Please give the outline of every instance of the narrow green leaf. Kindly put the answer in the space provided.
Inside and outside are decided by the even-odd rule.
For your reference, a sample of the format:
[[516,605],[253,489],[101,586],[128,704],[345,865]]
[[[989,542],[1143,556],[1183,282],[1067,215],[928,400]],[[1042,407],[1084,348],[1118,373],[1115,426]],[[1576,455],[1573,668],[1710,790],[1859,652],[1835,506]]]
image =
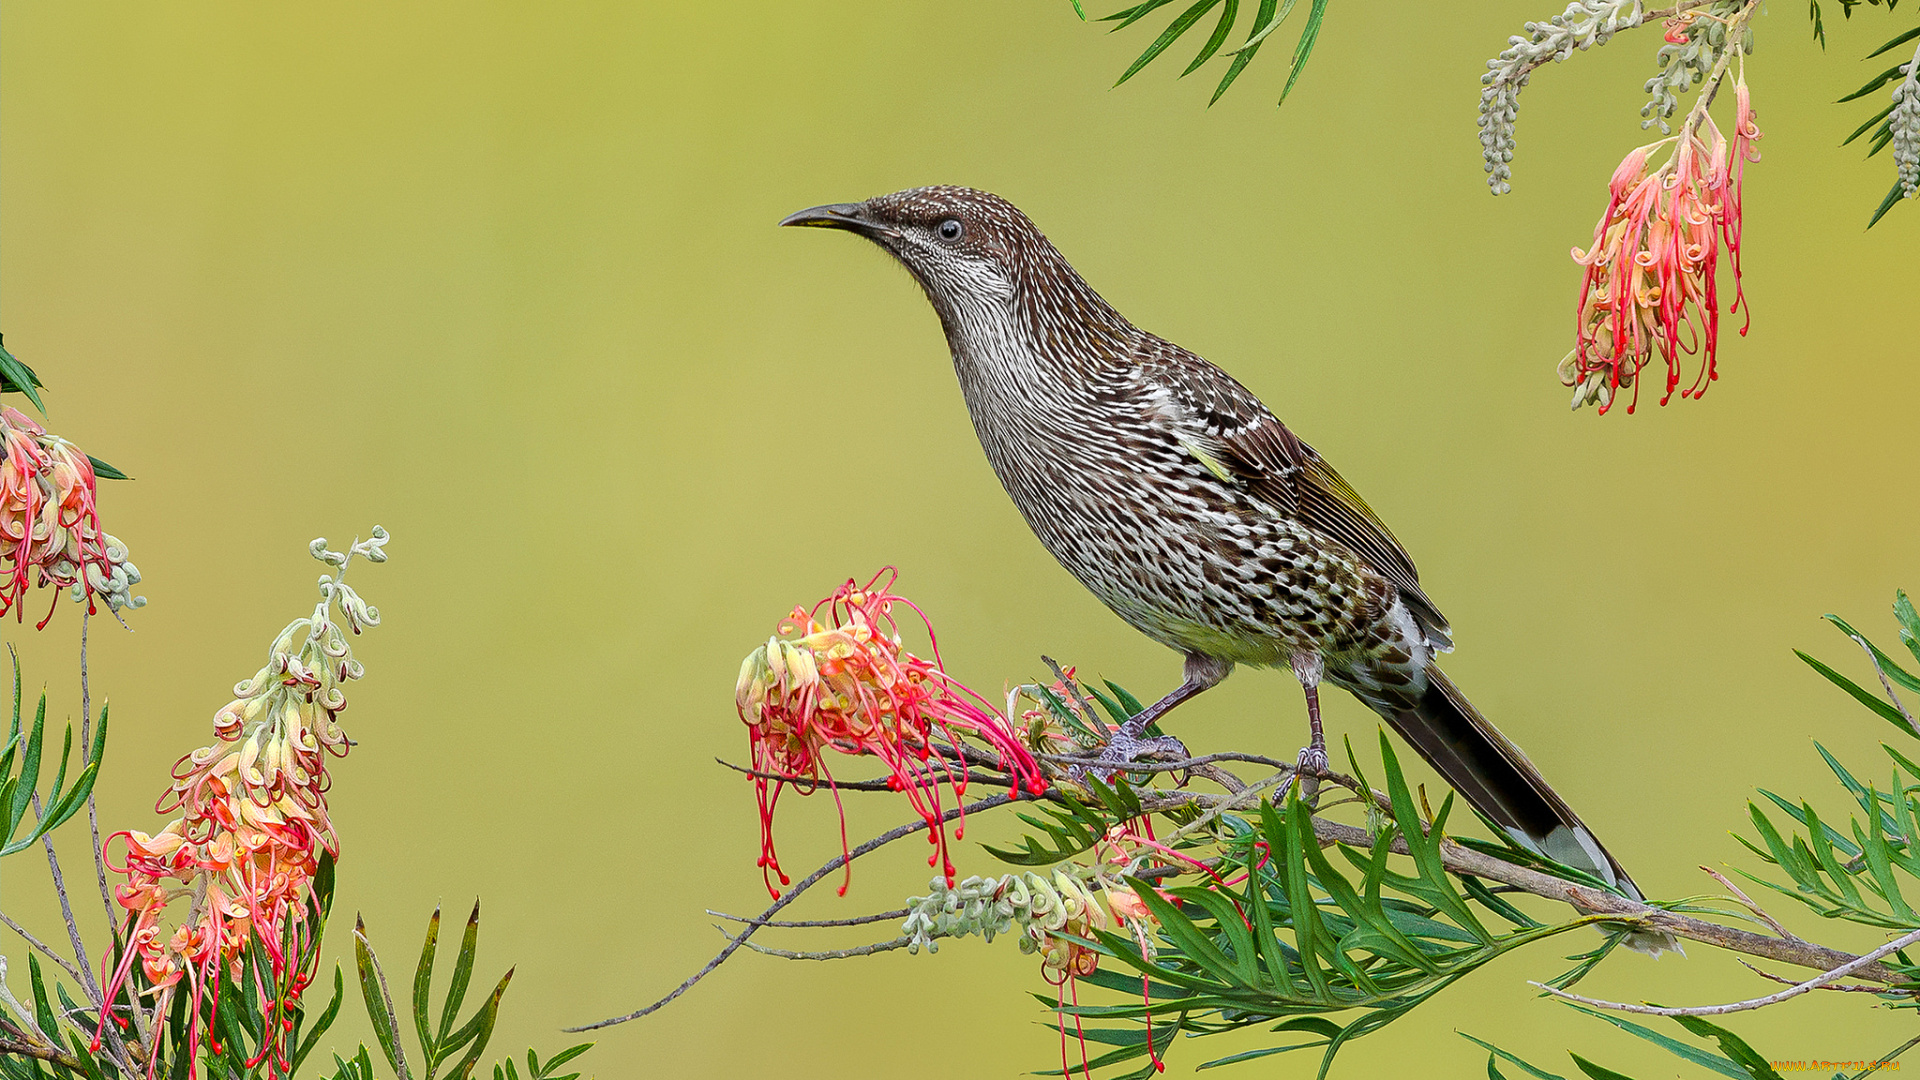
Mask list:
[[468,1080],[483,1053],[492,1033],[497,1018],[499,1003],[513,976],[515,970],[509,969],[470,1022],[453,1036],[454,1043],[463,1043],[471,1038],[473,1044],[468,1052],[460,1061],[450,1076],[450,1080]]
[[1197,0],[1175,19],[1167,28],[1133,63],[1113,85],[1121,85],[1166,50],[1171,44],[1191,28],[1197,20],[1222,1],[1220,0]]
[[[1915,736],[1914,730],[1893,706],[1820,661],[1799,650],[1795,650],[1796,654],[1823,676],[1909,736]],[[1896,184],[1895,191],[1900,190]]]
[[1920,37],[1920,26],[1917,26],[1894,37],[1863,59],[1870,60]]
[[540,1080],[546,1080],[555,1070],[583,1054],[593,1047],[595,1043],[587,1042],[568,1048],[550,1057],[542,1067],[540,1073]]
[[1728,1030],[1698,1017],[1676,1017],[1677,1021],[1694,1035],[1716,1039],[1724,1053],[1745,1069],[1752,1080],[1783,1080],[1766,1059],[1757,1053],[1744,1041]]
[[1112,28],[1115,32],[1124,29],[1161,7],[1173,1],[1171,0],[1144,0],[1144,2],[1103,17],[1099,21],[1117,21],[1118,25]]
[[20,361],[2,346],[0,346],[0,392],[19,392],[24,394],[44,416],[46,409],[36,390],[44,385],[30,367]]
[[[1522,1069],[1540,1080],[1565,1080],[1565,1078],[1545,1071],[1494,1045],[1457,1029],[1455,1033],[1472,1042],[1496,1056]],[[1490,1075],[1498,1075],[1493,1073],[1490,1057]]]
[[437,1059],[435,1034],[429,1019],[431,981],[442,911],[437,906],[430,919],[413,985],[413,1015],[424,1057],[428,1064],[428,1076],[432,1073],[432,1065]]
[[132,479],[128,474],[92,455],[88,455],[88,459],[97,478],[111,480],[127,480]]
[[[1894,915],[1904,923],[1910,924],[1919,919],[1904,899],[1892,871],[1893,856],[1882,829],[1880,814],[1869,816],[1869,829],[1861,845],[1869,870]],[[1878,795],[1869,788],[1870,794]]]
[[1302,35],[1296,45],[1287,80],[1278,104],[1283,105],[1302,72],[1315,45],[1329,0],[1313,0]]
[[344,984],[342,972],[336,964],[334,971],[334,992],[330,1002],[315,1021],[313,1026],[300,1041],[297,1049],[291,1060],[291,1075],[300,1076],[300,1066],[316,1046],[320,1038],[331,1026],[339,1013],[344,997]]
[[1872,216],[1867,227],[1869,231],[1894,205],[1902,200],[1904,196],[1904,189],[1897,179]]
[[1568,1002],[1567,1007],[1597,1018],[1648,1041],[1692,1063],[1737,1080],[1751,1080],[1749,1074],[1732,1060],[1681,1042],[1636,1023],[1611,1014]]
[[1591,1062],[1570,1051],[1570,1055],[1578,1067],[1592,1080],[1634,1080],[1634,1078]]
[[1843,146],[1848,145],[1870,130],[1885,123],[1888,119],[1894,106],[1890,104],[1874,115],[1861,125],[1839,145]]
[[1836,103],[1843,103],[1863,97],[1879,89],[1895,78],[1903,77],[1900,69],[1903,64],[1896,64],[1872,79],[1857,90],[1839,99]]
[[1857,644],[1865,647],[1888,678],[1912,691],[1920,692],[1920,678],[1906,671],[1900,664],[1843,620],[1831,613],[1823,617],[1836,626]]
[[1103,680],[1106,686],[1126,712],[1129,717],[1143,711],[1144,707],[1141,701],[1125,688],[1110,680]]
[[1897,590],[1894,605],[1894,613],[1900,624],[1900,638],[1914,656],[1916,661],[1920,663],[1920,615],[1904,590]]
[[[1232,61],[1209,101],[1209,107],[1222,96],[1257,53],[1260,43],[1250,32],[1249,41],[1231,53]],[[1275,13],[1278,0],[1262,0],[1254,20],[1255,34],[1261,26],[1277,27],[1284,18],[1284,12],[1276,18]],[[1289,10],[1296,0],[1286,0],[1286,4]]]
[[1162,896],[1150,882],[1129,876],[1125,879],[1146,905],[1165,933],[1187,958],[1216,978],[1230,985],[1236,981],[1235,964],[1215,946],[1187,915]]
[[439,1042],[444,1045],[453,1029],[458,1010],[463,1003],[468,987],[477,953],[477,939],[480,915],[480,904],[477,898],[464,932],[461,946],[446,994],[439,1027]]
[[46,700],[43,694],[31,729],[24,747],[10,809],[10,820],[21,821],[38,786],[42,754]]
[[1182,73],[1182,77],[1190,74],[1215,55],[1226,40],[1237,17],[1238,9],[1238,0],[1225,0],[1221,16],[1212,35],[1205,44],[1200,52]]

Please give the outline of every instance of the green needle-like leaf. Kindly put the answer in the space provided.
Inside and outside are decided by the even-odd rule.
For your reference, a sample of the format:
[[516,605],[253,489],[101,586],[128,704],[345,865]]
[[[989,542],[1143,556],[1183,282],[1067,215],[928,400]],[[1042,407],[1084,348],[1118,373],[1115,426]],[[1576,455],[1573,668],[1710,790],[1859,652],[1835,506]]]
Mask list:
[[431,1078],[437,1058],[437,1041],[429,1019],[431,981],[442,911],[437,906],[430,919],[413,985],[413,1016],[427,1067],[427,1075]]
[[453,1029],[458,1010],[463,1003],[469,984],[477,952],[477,939],[480,915],[480,905],[477,898],[463,934],[461,946],[446,994],[438,1031],[438,1041],[444,1050]]

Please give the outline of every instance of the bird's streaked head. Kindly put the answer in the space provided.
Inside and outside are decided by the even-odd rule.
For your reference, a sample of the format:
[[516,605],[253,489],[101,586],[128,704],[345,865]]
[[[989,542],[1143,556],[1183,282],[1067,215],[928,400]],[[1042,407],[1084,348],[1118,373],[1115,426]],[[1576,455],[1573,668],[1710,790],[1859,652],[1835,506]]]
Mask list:
[[1026,215],[1003,198],[988,192],[958,186],[935,186],[910,189],[857,202],[816,206],[787,216],[780,225],[838,228],[868,237],[894,256],[920,283],[939,316],[957,355],[992,341],[1078,338],[1129,333],[1132,328],[1090,288]]
[[864,235],[888,251],[915,275],[943,315],[956,308],[971,308],[982,303],[1008,304],[1019,292],[1019,262],[1051,247],[1024,214],[997,195],[964,187],[939,186],[910,189],[853,203],[821,205],[787,216],[780,225],[836,228]]

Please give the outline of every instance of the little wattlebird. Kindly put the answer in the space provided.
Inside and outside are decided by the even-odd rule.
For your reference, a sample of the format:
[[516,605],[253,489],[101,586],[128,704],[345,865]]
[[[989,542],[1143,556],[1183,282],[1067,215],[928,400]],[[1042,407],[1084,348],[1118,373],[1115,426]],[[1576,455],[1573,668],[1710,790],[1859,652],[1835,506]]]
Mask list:
[[[1298,758],[1300,775],[1316,776],[1328,767],[1317,692],[1322,681],[1350,691],[1385,718],[1464,798],[1526,848],[1587,872],[1640,900],[1632,880],[1516,746],[1483,718],[1432,661],[1453,647],[1447,622],[1422,588],[1408,553],[1347,483],[1246,388],[1215,365],[1130,323],[1095,292],[1022,212],[994,194],[958,187],[928,187],[792,213],[781,225],[841,229],[867,237],[889,252],[915,276],[939,316],[976,433],[997,476],[1040,541],[1068,571],[1131,626],[1185,655],[1184,682],[1114,732],[1101,763],[1112,769],[1153,751],[1185,752],[1176,740],[1148,738],[1148,724],[1225,678],[1237,663],[1290,668],[1305,689],[1311,742]],[[1637,931],[1629,943],[1652,952],[1673,945],[1664,935]]]

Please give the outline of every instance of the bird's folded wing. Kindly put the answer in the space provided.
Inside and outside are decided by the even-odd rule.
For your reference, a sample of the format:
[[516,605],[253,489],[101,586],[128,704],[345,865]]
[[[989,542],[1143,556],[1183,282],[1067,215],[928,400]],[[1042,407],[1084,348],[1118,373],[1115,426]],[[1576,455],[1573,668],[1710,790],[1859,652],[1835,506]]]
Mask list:
[[1283,513],[1348,548],[1394,585],[1437,644],[1447,646],[1447,622],[1420,587],[1417,568],[1402,545],[1359,495],[1320,455],[1286,428],[1259,399],[1229,375],[1206,360],[1161,340],[1136,357],[1148,382],[1168,395],[1168,405],[1184,414],[1194,428],[1190,450],[1217,473],[1223,469],[1244,488]]

